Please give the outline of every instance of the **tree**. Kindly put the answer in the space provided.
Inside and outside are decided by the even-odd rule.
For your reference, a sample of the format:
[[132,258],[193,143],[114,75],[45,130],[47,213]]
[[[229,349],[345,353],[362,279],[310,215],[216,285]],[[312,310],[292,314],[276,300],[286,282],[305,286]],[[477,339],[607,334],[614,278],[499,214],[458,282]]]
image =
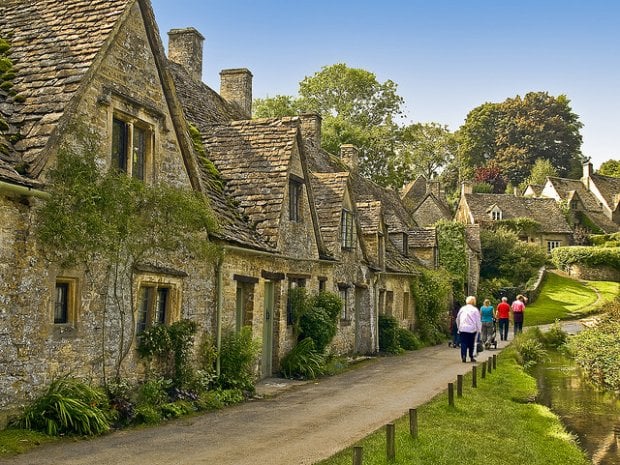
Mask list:
[[620,178],[620,161],[611,159],[602,163],[597,173],[601,175]]
[[293,116],[301,113],[301,109],[299,105],[299,100],[291,96],[281,95],[277,95],[274,97],[270,97],[262,99],[259,98],[254,100],[253,105],[253,116],[257,118],[267,118],[289,116]]
[[537,159],[542,158],[550,161],[557,170],[559,175],[564,177],[578,176],[583,157],[580,150],[582,139],[579,131],[582,126],[577,115],[573,113],[567,97],[563,95],[554,97],[545,92],[531,92],[522,97],[510,98],[499,104],[486,103],[470,112],[464,124],[459,130],[460,156],[474,166],[482,166],[493,159],[512,184],[518,184],[525,180]]
[[456,150],[456,145],[453,134],[448,130],[447,126],[434,123],[418,123],[401,128],[396,157],[401,162],[403,169],[401,173],[410,180],[422,175],[429,180],[435,178],[443,167],[453,158]]
[[475,169],[474,182],[479,183],[488,184],[491,188],[491,193],[504,193],[506,189],[507,183],[505,176],[503,175],[499,166],[495,162],[490,162],[488,166],[482,166]]
[[551,161],[547,159],[537,159],[534,164],[532,168],[529,176],[526,180],[527,184],[542,185],[546,183],[547,177],[558,177],[558,171],[553,165]]

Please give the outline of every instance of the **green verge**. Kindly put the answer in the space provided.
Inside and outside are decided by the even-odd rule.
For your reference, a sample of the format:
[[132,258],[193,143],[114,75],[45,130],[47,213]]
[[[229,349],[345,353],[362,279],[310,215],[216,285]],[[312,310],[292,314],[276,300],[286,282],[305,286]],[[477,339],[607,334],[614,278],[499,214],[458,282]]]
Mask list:
[[14,455],[22,453],[44,443],[57,441],[59,439],[37,432],[26,430],[9,428],[0,431],[0,458]]
[[527,305],[524,324],[530,326],[553,323],[557,319],[563,320],[570,319],[577,319],[601,310],[618,296],[620,291],[620,283],[604,281],[580,281],[553,273],[548,273],[542,285],[542,289],[538,298],[534,303]]
[[[498,358],[498,368],[484,379],[479,378],[482,369],[478,369],[478,388],[471,388],[471,375],[465,375],[463,398],[455,397],[455,407],[448,406],[447,393],[440,394],[431,401],[417,409],[419,436],[414,440],[409,433],[409,419],[407,415],[395,421],[396,436],[395,440],[396,458],[389,462],[386,457],[386,434],[383,428],[354,445],[363,447],[363,465],[390,464],[394,465],[417,464],[451,465],[457,463],[465,465],[508,465],[517,464],[540,465],[544,464],[585,465],[589,462],[584,452],[580,450],[575,440],[565,429],[558,418],[546,407],[530,402],[536,394],[536,382],[516,363],[514,350],[508,348]],[[353,450],[349,448],[319,464],[321,465],[348,465],[352,464]]]

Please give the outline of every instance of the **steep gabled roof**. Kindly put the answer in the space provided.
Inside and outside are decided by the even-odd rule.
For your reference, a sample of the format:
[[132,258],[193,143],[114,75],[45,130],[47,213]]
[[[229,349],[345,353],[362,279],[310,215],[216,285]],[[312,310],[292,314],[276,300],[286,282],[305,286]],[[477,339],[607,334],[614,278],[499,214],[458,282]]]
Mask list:
[[587,211],[594,212],[602,212],[603,210],[600,204],[593,194],[587,190],[583,183],[579,180],[556,177],[548,177],[547,182],[551,184],[561,199],[568,200],[572,196],[571,192],[575,192],[578,196]]
[[297,143],[298,127],[291,119],[263,119],[257,120],[236,121],[225,125],[211,126],[203,136],[203,140],[208,156],[213,162],[224,179],[226,192],[232,197],[259,233],[273,246],[277,245],[278,234],[282,209],[289,180],[289,170]]
[[410,240],[409,241],[409,246],[415,248],[437,248],[437,232],[436,228],[432,227],[417,227],[412,229],[409,233]]
[[344,204],[349,176],[349,172],[341,172],[337,173],[312,173],[311,178],[313,185],[314,198],[320,225],[321,234],[325,244],[331,253],[335,253],[339,239],[340,233],[341,215]]
[[503,219],[530,218],[538,222],[541,226],[542,232],[551,233],[561,233],[566,234],[573,233],[565,218],[554,199],[522,197],[506,194],[491,194],[473,193],[471,194],[464,194],[465,200],[473,216],[476,223],[481,224],[492,222],[488,212],[491,207],[495,204],[502,211]]
[[376,200],[364,200],[366,201],[357,202],[356,205],[361,228],[364,234],[373,234],[382,233],[383,210],[381,202]]
[[[0,37],[6,38],[11,44],[11,59],[14,64],[15,75],[13,90],[23,98],[23,102],[13,102],[8,121],[19,128],[20,140],[13,145],[20,159],[18,163],[27,171],[29,177],[37,177],[47,162],[41,154],[55,130],[69,103],[75,96],[96,58],[110,38],[120,18],[134,0],[3,0],[0,4]],[[14,165],[16,160],[4,160]]]
[[591,174],[590,179],[595,185],[605,200],[606,204],[610,209],[614,210],[618,201],[618,197],[620,194],[620,178],[605,176],[597,174]]

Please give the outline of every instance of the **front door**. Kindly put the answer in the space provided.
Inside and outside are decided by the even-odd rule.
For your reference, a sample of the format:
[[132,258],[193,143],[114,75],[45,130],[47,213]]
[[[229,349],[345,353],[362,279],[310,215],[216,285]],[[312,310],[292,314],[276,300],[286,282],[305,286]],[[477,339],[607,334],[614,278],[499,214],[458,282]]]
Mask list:
[[270,377],[272,373],[273,341],[273,324],[274,302],[274,285],[273,281],[268,281],[265,283],[264,294],[264,306],[263,329],[262,358],[262,366],[261,373],[263,378]]

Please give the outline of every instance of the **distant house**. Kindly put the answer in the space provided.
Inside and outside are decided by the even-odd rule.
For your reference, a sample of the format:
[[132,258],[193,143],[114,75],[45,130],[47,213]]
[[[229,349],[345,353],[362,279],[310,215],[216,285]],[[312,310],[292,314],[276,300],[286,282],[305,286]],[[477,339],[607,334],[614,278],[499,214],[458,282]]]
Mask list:
[[405,187],[401,193],[401,198],[406,208],[418,226],[423,227],[433,226],[438,220],[452,220],[453,214],[441,190],[439,181],[428,181],[424,176],[420,176]]
[[526,218],[536,221],[540,226],[539,230],[535,233],[521,237],[525,241],[543,246],[549,252],[557,247],[570,244],[572,231],[557,203],[552,199],[534,198],[503,194],[493,194],[473,193],[470,185],[464,183],[454,220],[470,225],[477,224],[483,229],[499,221]]

